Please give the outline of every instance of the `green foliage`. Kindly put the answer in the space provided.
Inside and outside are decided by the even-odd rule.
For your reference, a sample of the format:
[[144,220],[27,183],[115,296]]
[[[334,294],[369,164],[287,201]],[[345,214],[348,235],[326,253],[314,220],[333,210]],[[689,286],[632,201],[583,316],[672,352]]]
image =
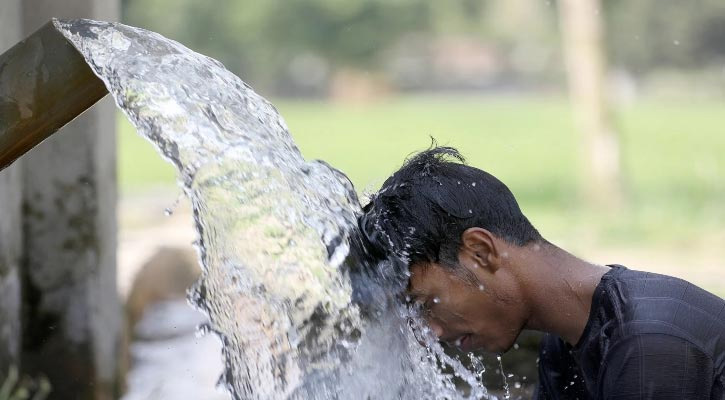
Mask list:
[[[222,61],[230,69],[263,91],[274,91],[282,85],[292,60],[298,55],[313,55],[322,59],[333,69],[341,67],[375,71],[405,35],[413,34],[420,38],[432,39],[444,35],[458,35],[478,37],[490,37],[509,46],[514,37],[520,42],[530,36],[519,32],[519,27],[503,28],[498,15],[494,15],[490,25],[486,20],[490,4],[499,1],[465,0],[452,0],[444,2],[421,0],[278,0],[259,1],[239,0],[217,0],[213,2],[201,2],[194,0],[123,0],[122,5],[122,20],[132,25],[156,31],[202,53]],[[554,22],[547,14],[544,19],[550,24]]]
[[267,29],[263,34],[275,49],[286,49],[292,52],[309,52],[320,55],[336,64],[360,67],[368,67],[375,64],[382,53],[395,38],[408,31],[425,30],[429,19],[428,7],[420,7],[424,2],[411,0],[393,2],[380,0],[372,1],[328,1],[322,0],[300,1],[286,1],[279,0],[270,2],[273,11],[266,25]]
[[[555,3],[536,0],[465,0],[436,1],[418,0],[217,0],[209,2],[193,0],[122,0],[123,22],[157,31],[217,60],[266,93],[278,93],[283,86],[292,60],[301,55],[313,55],[322,59],[333,68],[344,67],[376,71],[404,35],[413,34],[429,40],[445,36],[466,36],[484,40],[495,46],[512,74],[524,70],[542,54],[558,54],[559,42]],[[606,22],[608,50],[612,63],[641,75],[662,68],[700,68],[725,62],[725,3],[720,0],[681,1],[677,0],[602,0]],[[561,72],[563,63],[558,62],[553,64]],[[534,60],[519,61],[526,55]]]
[[324,58],[334,65],[361,67],[375,65],[383,51],[400,35],[411,30],[425,30],[428,19],[428,8],[423,0],[400,0],[396,1],[368,0],[246,1],[222,0],[211,2],[201,2],[194,0],[125,0],[123,4],[123,19],[130,24],[157,31],[207,55],[220,60],[231,70],[246,77],[258,87],[274,88],[275,80],[281,78],[293,57],[300,54],[313,54]]

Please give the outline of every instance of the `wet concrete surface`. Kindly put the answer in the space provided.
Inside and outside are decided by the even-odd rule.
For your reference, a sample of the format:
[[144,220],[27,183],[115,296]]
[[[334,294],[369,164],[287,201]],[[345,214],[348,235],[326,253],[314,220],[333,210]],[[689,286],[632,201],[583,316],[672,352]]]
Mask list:
[[122,400],[172,400],[192,399],[227,400],[231,397],[222,389],[215,386],[222,371],[221,350],[221,342],[212,334],[201,337],[197,334],[197,326],[205,322],[204,315],[193,309],[184,300],[175,300],[152,304],[137,325],[134,333],[136,338],[131,345],[132,366],[127,377],[128,391]]

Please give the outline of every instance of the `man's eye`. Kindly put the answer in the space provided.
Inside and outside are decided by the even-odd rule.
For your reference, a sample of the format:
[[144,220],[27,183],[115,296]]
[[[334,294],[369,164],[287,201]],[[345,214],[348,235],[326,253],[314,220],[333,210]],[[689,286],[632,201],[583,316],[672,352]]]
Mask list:
[[425,302],[424,302],[421,307],[422,307],[422,311],[424,315],[428,315],[431,313],[432,309],[435,304],[431,301],[429,300]]
[[424,306],[426,309],[430,309],[437,305],[441,303],[441,301],[439,297],[434,297],[427,300],[426,301],[424,305]]

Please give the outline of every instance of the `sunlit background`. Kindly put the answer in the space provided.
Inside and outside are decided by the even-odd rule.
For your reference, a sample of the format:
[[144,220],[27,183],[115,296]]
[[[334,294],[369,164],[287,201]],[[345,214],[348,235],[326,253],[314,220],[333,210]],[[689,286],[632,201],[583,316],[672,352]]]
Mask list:
[[[472,165],[496,175],[512,189],[523,210],[546,239],[589,261],[678,276],[725,298],[725,1],[717,0],[0,0],[0,53],[34,66],[1,68],[0,103],[0,134],[9,127],[19,133],[0,145],[23,147],[45,129],[32,132],[14,120],[47,121],[82,107],[40,112],[25,104],[59,101],[57,94],[40,89],[67,70],[42,69],[76,53],[44,41],[54,28],[23,41],[51,18],[90,17],[121,22],[152,30],[220,61],[279,109],[304,157],[324,160],[349,176],[363,200],[412,154],[436,143],[457,147]],[[106,99],[0,173],[0,400],[87,398],[228,400],[231,395],[215,386],[223,368],[219,337],[197,334],[207,317],[188,305],[187,290],[200,276],[192,213],[170,166]],[[496,395],[504,394],[506,378],[513,399],[528,398],[537,380],[538,333],[524,333],[500,364],[494,355],[484,355],[485,385]],[[63,76],[57,79],[59,87],[95,85]],[[82,75],[89,72],[78,62],[68,72]],[[86,91],[74,90],[75,99],[91,100]],[[112,167],[118,161],[119,200]],[[22,53],[5,52],[18,42]],[[62,97],[64,107],[77,101]],[[111,134],[117,124],[117,147]]]
[[[122,0],[122,22],[156,31],[222,63],[279,108],[304,156],[324,160],[348,175],[361,194],[373,192],[411,153],[429,147],[432,136],[438,143],[458,147],[470,164],[490,172],[510,186],[525,213],[546,238],[588,260],[601,264],[620,263],[629,267],[679,276],[725,297],[725,3],[718,0],[687,2],[664,0],[549,1],[543,0],[342,0],[268,1]],[[193,239],[191,220],[172,169],[119,113],[119,156],[120,206],[119,283],[121,292],[133,308],[162,297],[161,289],[144,289],[144,284],[155,286],[168,275],[135,275],[142,265],[162,246],[188,247]],[[516,376],[525,384],[535,379],[534,356],[526,355]],[[511,365],[517,363],[515,354],[503,359]]]
[[[688,2],[654,0],[606,1],[590,13],[591,23],[601,23],[602,38],[583,50],[567,44],[566,33],[579,28],[568,26],[563,2],[539,0],[456,0],[448,2],[360,0],[253,1],[123,0],[122,22],[159,32],[199,52],[219,60],[279,108],[305,157],[325,160],[348,175],[361,193],[373,191],[414,151],[426,148],[433,136],[439,143],[458,147],[471,164],[492,173],[509,185],[526,213],[546,238],[598,263],[629,263],[632,267],[681,275],[723,295],[725,288],[725,4],[716,0]],[[123,200],[159,195],[171,206],[176,197],[174,172],[119,114],[119,176]],[[601,92],[602,128],[577,123],[580,113],[598,112],[573,107],[567,83],[588,63],[570,60],[601,53]],[[608,155],[613,145],[615,154],[602,180],[591,172],[598,157]],[[589,145],[589,137],[604,136],[603,143]]]

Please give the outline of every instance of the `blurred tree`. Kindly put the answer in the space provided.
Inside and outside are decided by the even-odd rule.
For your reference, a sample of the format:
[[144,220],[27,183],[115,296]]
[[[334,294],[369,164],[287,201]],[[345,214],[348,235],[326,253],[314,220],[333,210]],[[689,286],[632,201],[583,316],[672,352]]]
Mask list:
[[[248,0],[218,0],[211,2],[188,0],[122,0],[123,22],[153,30],[217,59],[262,91],[279,93],[301,79],[318,80],[324,84],[337,69],[358,70],[375,73],[381,70],[397,45],[413,35],[422,42],[444,38],[467,38],[485,43],[495,51],[505,69],[502,78],[516,84],[528,81],[556,87],[562,70],[558,62],[559,40],[556,33],[555,5],[564,1],[546,0],[453,0],[447,1],[403,0],[270,0],[261,2]],[[640,77],[661,69],[699,69],[721,67],[725,59],[725,3],[721,0],[698,0],[687,2],[676,0],[608,0],[601,2],[608,27],[606,54],[613,64]]]
[[[211,3],[192,0],[123,0],[123,20],[133,25],[153,30],[179,41],[190,47],[220,60],[231,70],[260,86],[275,90],[277,81],[289,75],[289,65],[297,55],[310,54],[321,58],[335,67],[374,68],[385,50],[401,35],[407,32],[429,30],[431,8],[422,0],[401,0],[395,1],[373,0],[317,0],[295,1],[271,0],[263,2],[222,0]],[[461,2],[471,0],[455,0]]]
[[584,185],[589,203],[610,209],[616,208],[622,202],[619,139],[612,120],[605,85],[607,68],[603,37],[604,31],[599,0],[561,0],[559,4],[561,25],[568,77],[575,120],[582,136],[584,171]]
[[122,0],[122,20],[132,25],[155,31],[180,42],[193,49],[223,62],[227,68],[237,73],[244,72],[243,76],[250,75],[265,76],[264,72],[272,63],[273,54],[265,53],[266,43],[260,35],[270,11],[266,2],[241,2],[233,0],[217,0],[213,2],[201,2],[193,0]]
[[[452,0],[444,2],[432,2],[424,0],[271,0],[263,2],[244,0],[218,0],[214,2],[200,2],[192,0],[122,0],[123,21],[132,25],[152,30],[179,41],[191,48],[220,60],[229,68],[259,89],[279,92],[280,87],[288,86],[294,68],[311,60],[322,60],[331,72],[337,69],[375,71],[381,69],[385,58],[404,36],[414,34],[425,41],[444,36],[473,37],[502,45],[503,53],[522,54],[522,49],[540,50],[546,47],[545,41],[554,37],[541,34],[540,26],[552,26],[552,18],[536,16],[536,0],[516,0],[522,7],[505,7],[506,0]],[[537,26],[536,35],[521,32],[519,21],[525,21],[528,27]],[[512,9],[525,17],[509,21],[508,9]],[[490,17],[495,10],[500,10],[494,19]],[[518,46],[523,41],[534,45]]]
[[482,24],[490,30],[491,40],[496,43],[502,48],[509,66],[508,75],[515,75],[514,79],[520,82],[528,79],[536,81],[549,83],[560,74],[561,58],[558,47],[558,41],[559,34],[556,23],[556,10],[550,1],[534,0],[495,0],[489,2],[488,12]]
[[607,25],[617,27],[608,31],[608,50],[613,62],[640,76],[660,68],[700,68],[713,65],[721,66],[725,59],[725,3],[721,0],[699,0],[686,2],[675,0],[609,0],[602,3],[606,10]]
[[267,41],[277,49],[285,49],[314,52],[337,64],[348,66],[368,67],[377,63],[379,56],[389,43],[405,32],[427,29],[430,18],[427,7],[421,7],[422,2],[412,0],[391,2],[380,0],[355,1],[347,0],[330,1],[326,0],[288,1],[277,0],[269,2],[272,12],[265,24],[267,28],[264,32]]

